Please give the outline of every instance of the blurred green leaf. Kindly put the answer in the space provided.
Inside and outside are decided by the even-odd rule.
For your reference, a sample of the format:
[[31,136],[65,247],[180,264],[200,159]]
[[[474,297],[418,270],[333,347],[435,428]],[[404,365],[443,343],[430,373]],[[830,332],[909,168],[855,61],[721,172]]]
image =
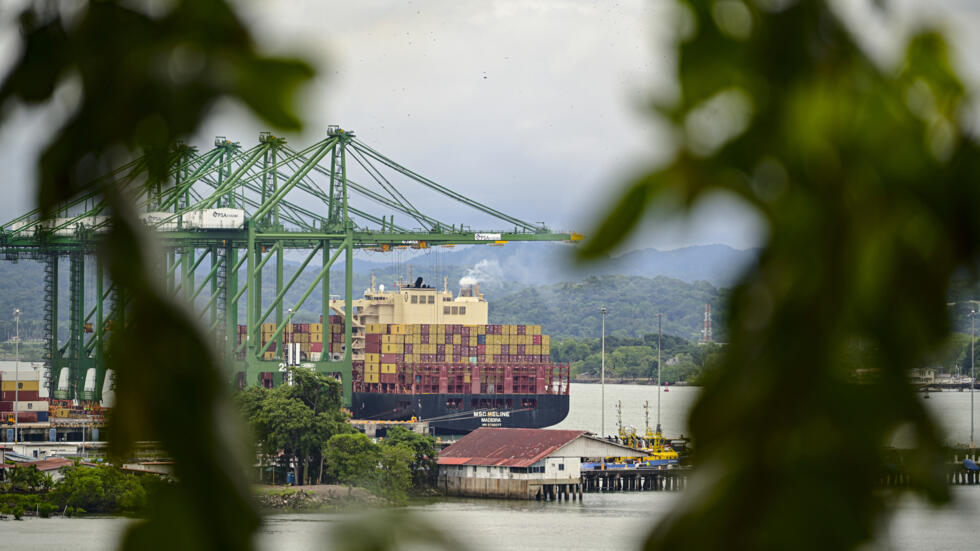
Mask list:
[[112,223],[100,253],[126,307],[110,343],[109,366],[115,370],[117,402],[113,417],[112,448],[116,455],[124,455],[135,440],[158,439],[174,460],[178,481],[155,506],[149,519],[134,526],[123,543],[126,549],[249,549],[259,519],[250,500],[244,470],[246,455],[237,420],[226,402],[227,376],[214,352],[189,315],[156,285],[152,250],[118,180],[99,177],[144,151],[140,166],[147,174],[144,186],[166,185],[177,142],[193,134],[216,102],[223,98],[237,99],[273,127],[296,130],[301,123],[292,106],[293,95],[314,73],[303,60],[267,57],[260,54],[248,30],[225,0],[179,0],[158,5],[155,13],[142,12],[140,3],[105,0],[75,3],[66,17],[59,2],[39,1],[27,4],[20,16],[22,50],[0,87],[0,114],[6,115],[19,104],[54,104],[56,90],[64,90],[65,123],[52,136],[40,159],[37,193],[41,210],[50,216],[58,204],[85,192],[100,192],[109,204]]
[[[689,420],[699,452],[699,477],[689,497],[649,537],[647,549],[852,549],[871,539],[889,508],[892,494],[878,491],[875,484],[893,460],[884,450],[898,427],[910,428],[919,446],[905,457],[914,490],[939,503],[948,498],[936,427],[907,382],[907,371],[939,353],[949,334],[946,301],[951,276],[959,269],[976,265],[980,251],[980,187],[968,185],[980,164],[980,150],[960,125],[965,91],[950,64],[943,35],[927,30],[909,40],[903,65],[891,69],[874,63],[854,42],[839,14],[825,1],[799,0],[771,10],[772,2],[691,0],[679,2],[694,19],[694,32],[679,44],[678,79],[683,96],[673,105],[659,107],[658,115],[672,123],[681,149],[673,162],[646,175],[638,181],[659,183],[647,196],[634,185],[605,219],[581,256],[596,257],[620,244],[647,209],[679,197],[689,206],[710,191],[731,192],[755,207],[768,228],[768,239],[758,261],[731,294],[728,349],[722,368],[713,372]],[[719,95],[734,88],[744,94],[752,113],[744,125],[741,102],[704,109]],[[859,367],[877,374],[864,384],[853,384],[852,371]]]

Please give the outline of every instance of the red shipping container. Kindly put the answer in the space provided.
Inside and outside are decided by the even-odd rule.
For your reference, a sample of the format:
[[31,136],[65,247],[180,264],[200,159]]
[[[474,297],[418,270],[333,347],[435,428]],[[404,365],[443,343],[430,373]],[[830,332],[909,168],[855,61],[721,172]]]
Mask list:
[[321,343],[311,343],[310,347],[312,353],[313,352],[321,352],[322,354],[323,348],[323,344]]
[[377,333],[367,333],[364,341],[368,344],[374,343],[381,344],[381,334]]
[[420,327],[420,334],[423,335],[429,335],[430,333],[430,325],[428,324],[422,324]]
[[381,373],[379,379],[380,383],[392,384],[397,382],[397,375],[393,374]]
[[542,343],[542,336],[540,335],[533,335],[532,338],[532,344],[537,345],[543,344]]
[[14,411],[13,410],[13,402],[3,401],[4,402],[0,402],[0,412]]
[[486,345],[478,345],[477,348],[477,354],[481,354],[479,355],[485,354],[485,351]]
[[437,344],[436,347],[436,351],[437,355],[444,355],[446,352],[446,345],[442,344]]
[[517,345],[517,353],[520,355],[524,355],[526,351],[525,346],[526,345]]
[[33,401],[40,400],[39,391],[27,391],[23,390],[17,391],[10,390],[12,391],[4,391],[0,392],[0,400],[5,402],[17,400],[22,401]]
[[385,363],[389,364],[393,363],[397,363],[400,359],[397,354],[381,354],[381,363]]
[[411,354],[413,351],[413,344],[409,343],[405,343],[407,344],[404,344],[404,353],[407,354]]
[[17,414],[17,418],[18,422],[23,423],[32,423],[37,422],[38,417],[36,412],[21,412]]
[[367,353],[380,354],[381,350],[381,342],[374,343],[368,342],[365,347]]
[[427,334],[421,334],[420,337],[421,344],[429,344],[429,335]]

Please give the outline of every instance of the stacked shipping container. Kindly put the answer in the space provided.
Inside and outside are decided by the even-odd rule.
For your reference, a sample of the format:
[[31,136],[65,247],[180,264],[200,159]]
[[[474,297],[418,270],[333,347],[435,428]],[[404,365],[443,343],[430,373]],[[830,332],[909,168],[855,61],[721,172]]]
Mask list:
[[365,328],[364,361],[354,361],[354,392],[374,392],[404,394],[445,394],[449,393],[480,394],[490,393],[523,394],[563,393],[567,391],[568,368],[550,363],[550,337],[541,333],[541,327],[537,325],[368,324]]
[[[329,324],[317,323],[289,323],[285,325],[281,338],[284,345],[298,344],[301,359],[305,361],[319,361],[327,359],[323,353],[342,353],[343,343],[343,319],[339,316],[331,316]],[[273,323],[265,323],[260,326],[260,346],[265,348],[266,343],[271,342],[263,355],[264,360],[274,360],[284,355],[277,353],[277,340],[272,340],[277,326]],[[239,344],[243,343],[247,337],[247,325],[238,325],[238,340]]]
[[29,380],[0,380],[0,414],[4,421],[13,417],[15,411],[17,419],[20,423],[45,422],[49,421],[49,400],[40,398],[40,383],[35,379]]

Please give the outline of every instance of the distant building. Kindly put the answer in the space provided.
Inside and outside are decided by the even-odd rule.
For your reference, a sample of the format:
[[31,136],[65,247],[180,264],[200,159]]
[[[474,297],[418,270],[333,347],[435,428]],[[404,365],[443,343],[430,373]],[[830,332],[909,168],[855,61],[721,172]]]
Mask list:
[[51,458],[39,461],[15,463],[6,463],[0,464],[0,481],[6,481],[8,470],[18,466],[35,467],[40,472],[49,474],[56,483],[64,477],[62,470],[63,468],[72,466],[74,462],[70,459],[60,458]]
[[913,384],[931,384],[935,383],[936,377],[936,370],[932,368],[914,368],[916,369],[911,369],[909,374],[910,380]]
[[580,466],[583,460],[598,460],[605,457],[641,457],[643,453],[625,446],[601,439],[581,431],[507,428],[480,428],[470,433],[442,451],[439,456],[439,487],[446,495],[502,498],[531,499],[564,494],[574,496],[581,493]]

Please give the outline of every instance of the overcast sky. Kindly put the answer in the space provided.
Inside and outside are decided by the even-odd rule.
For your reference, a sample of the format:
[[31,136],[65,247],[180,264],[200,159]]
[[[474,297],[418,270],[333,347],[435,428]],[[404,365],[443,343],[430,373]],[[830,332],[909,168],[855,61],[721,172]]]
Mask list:
[[[295,147],[321,140],[329,123],[357,131],[359,138],[402,164],[442,184],[524,220],[587,233],[631,173],[671,158],[671,146],[662,129],[642,108],[650,94],[670,94],[673,89],[673,56],[669,43],[671,1],[472,1],[347,2],[242,0],[239,8],[269,52],[300,54],[316,62],[319,77],[303,96],[306,132],[287,137]],[[973,32],[980,20],[975,3],[965,0],[934,2],[895,1],[899,20],[882,23],[870,14],[867,2],[840,0],[868,47],[886,61],[903,28],[927,18],[949,21],[959,53],[975,52],[980,43]],[[739,248],[759,245],[765,236],[749,210],[721,196],[708,202],[689,223],[651,222],[629,246],[667,249],[693,244],[723,243]],[[3,168],[4,201],[0,202],[0,219],[8,220],[31,208],[32,163],[43,134],[50,131],[53,117],[21,112],[0,131],[0,164]],[[213,114],[193,143],[206,151],[215,135],[225,135],[248,146],[265,127],[234,104],[224,102]],[[7,12],[0,30],[0,69],[5,69],[16,54],[16,37]],[[450,222],[470,222],[470,214],[419,196],[420,208]],[[967,73],[974,82],[980,74],[980,60],[961,55]]]

